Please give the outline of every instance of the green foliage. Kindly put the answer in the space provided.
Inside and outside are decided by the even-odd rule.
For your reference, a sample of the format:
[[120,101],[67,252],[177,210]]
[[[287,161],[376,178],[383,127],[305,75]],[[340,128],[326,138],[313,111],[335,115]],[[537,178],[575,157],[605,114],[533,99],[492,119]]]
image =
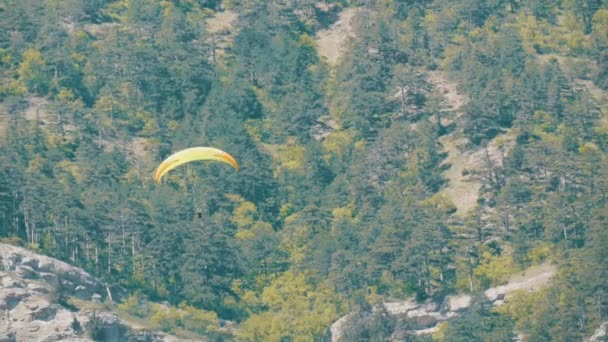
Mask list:
[[397,324],[397,319],[389,314],[384,307],[372,312],[362,312],[358,313],[348,321],[348,325],[343,328],[344,332],[339,341],[359,341],[363,340],[368,341],[383,341],[390,339]]
[[135,294],[131,294],[119,304],[116,309],[124,311],[132,315],[137,317],[144,318],[150,316],[150,308],[148,304],[144,302],[141,296]]
[[503,253],[502,255],[494,255],[491,251],[486,248],[482,248],[482,250],[479,265],[473,270],[474,276],[478,278],[481,284],[482,288],[488,288],[486,287],[505,284],[508,280],[510,276],[518,270],[511,256]]
[[543,298],[546,294],[543,292],[529,292],[520,290],[509,295],[509,300],[504,304],[495,310],[502,314],[510,316],[513,319],[518,330],[525,331],[530,331],[532,324],[531,318],[536,310],[543,305]]
[[288,271],[277,278],[267,287],[263,291],[259,299],[268,310],[252,315],[242,324],[238,334],[241,339],[249,341],[258,340],[277,340],[288,338],[298,341],[312,340],[319,339],[324,333],[324,329],[330,324],[337,319],[342,311],[340,298],[335,297],[330,290],[321,284],[313,284],[307,280],[307,275],[303,273],[297,274]]
[[24,240],[16,236],[8,236],[10,237],[6,237],[0,238],[0,243],[3,243],[16,246],[24,246],[25,244]]
[[448,341],[510,341],[514,339],[514,334],[513,330],[514,326],[513,320],[504,315],[490,311],[486,308],[487,304],[477,302],[473,304],[469,311],[462,316],[449,322],[447,327],[443,333],[443,340]]
[[18,71],[19,79],[23,86],[33,93],[44,95],[48,90],[49,85],[48,82],[48,77],[46,74],[45,62],[40,52],[34,49],[24,50],[22,62]]
[[[325,5],[308,2],[228,1],[95,1],[45,2],[9,0],[0,4],[0,165],[0,241],[29,247],[82,267],[109,282],[118,283],[137,293],[119,305],[119,309],[140,318],[150,317],[166,331],[190,330],[202,335],[218,335],[219,320],[235,320],[243,340],[315,340],[327,337],[326,328],[350,307],[364,309],[389,297],[441,298],[452,291],[476,291],[505,282],[518,269],[551,260],[563,270],[553,286],[536,294],[518,294],[498,313],[479,306],[441,330],[445,340],[510,340],[514,325],[535,340],[580,340],[608,316],[605,244],[608,134],[605,97],[608,80],[607,6],[599,1],[423,1],[350,1]],[[176,149],[195,145],[220,146],[235,156],[243,168],[238,174],[219,165],[190,165],[174,170],[160,186],[150,178],[159,161]],[[481,189],[478,208],[465,218],[457,211],[459,196],[449,198],[445,189],[455,180],[446,171],[445,139],[468,138],[461,157],[469,159],[465,176]],[[344,7],[353,12],[352,36],[343,47],[338,65],[328,65],[320,56],[315,38],[320,29],[327,29]],[[392,331],[413,329],[408,323],[376,314],[362,313],[351,332],[354,339],[385,339]],[[235,25],[221,33],[210,31],[205,23],[221,7],[240,13]],[[147,305],[146,298],[173,303],[173,308]]]
[[219,327],[219,322],[216,314],[213,312],[204,311],[188,305],[180,304],[179,308],[172,307],[168,308],[160,305],[153,305],[152,313],[150,320],[161,327],[162,330],[166,332],[174,332],[181,328],[203,335],[217,331]]

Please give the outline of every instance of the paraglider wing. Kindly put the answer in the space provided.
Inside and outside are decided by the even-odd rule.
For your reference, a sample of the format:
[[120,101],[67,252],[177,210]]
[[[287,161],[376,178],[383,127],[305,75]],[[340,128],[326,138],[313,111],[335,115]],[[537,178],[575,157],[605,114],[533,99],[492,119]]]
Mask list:
[[229,154],[216,148],[208,147],[195,147],[189,148],[177,152],[166,158],[158,167],[155,176],[155,181],[159,183],[164,174],[181,165],[192,161],[201,160],[213,160],[226,163],[234,167],[235,169],[240,170],[239,166],[235,159]]

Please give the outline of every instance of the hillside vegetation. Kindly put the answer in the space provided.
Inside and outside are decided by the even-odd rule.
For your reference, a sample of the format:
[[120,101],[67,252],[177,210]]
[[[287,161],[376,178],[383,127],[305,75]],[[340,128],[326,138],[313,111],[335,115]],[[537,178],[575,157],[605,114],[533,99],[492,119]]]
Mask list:
[[[517,333],[533,341],[573,341],[589,336],[608,318],[608,101],[608,4],[603,0],[513,1],[431,0],[301,1],[3,0],[0,5],[0,236],[74,265],[133,293],[121,308],[138,317],[156,317],[167,333],[185,329],[202,336],[252,341],[308,341],[329,338],[331,324],[347,313],[357,313],[360,320],[346,335],[349,339],[383,340],[396,334],[408,340],[480,341],[512,339]],[[398,300],[439,301],[453,294],[469,294],[474,299],[468,311],[429,334],[409,334],[411,321],[394,319],[372,308]],[[484,305],[482,294],[489,288],[506,284],[513,274],[548,261],[558,269],[548,288],[514,297],[498,309]],[[196,163],[171,171],[158,186],[152,178],[156,165],[175,150],[192,146],[216,146],[234,155],[241,165],[240,173],[218,163]],[[147,301],[168,302],[175,310],[152,313]]]

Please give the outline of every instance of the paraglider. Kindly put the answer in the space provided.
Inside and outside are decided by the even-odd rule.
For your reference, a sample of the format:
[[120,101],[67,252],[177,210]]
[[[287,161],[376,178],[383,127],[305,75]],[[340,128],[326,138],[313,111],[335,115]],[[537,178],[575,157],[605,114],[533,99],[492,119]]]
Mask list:
[[229,154],[219,149],[211,147],[195,147],[189,148],[177,152],[171,155],[162,162],[158,167],[155,174],[155,180],[158,184],[164,175],[171,170],[183,164],[198,160],[212,160],[222,162],[230,165],[238,171],[240,167],[236,160]]

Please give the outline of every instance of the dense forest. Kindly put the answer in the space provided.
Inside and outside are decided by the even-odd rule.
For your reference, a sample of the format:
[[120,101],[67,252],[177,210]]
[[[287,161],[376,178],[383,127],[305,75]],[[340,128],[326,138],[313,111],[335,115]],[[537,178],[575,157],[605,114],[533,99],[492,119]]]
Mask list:
[[[79,266],[110,283],[119,284],[133,294],[118,306],[134,315],[161,323],[163,331],[185,330],[219,340],[309,341],[329,338],[329,326],[346,313],[358,313],[360,324],[351,328],[344,340],[384,340],[407,321],[395,320],[372,308],[389,299],[436,300],[450,294],[469,293],[476,299],[468,312],[449,321],[436,334],[406,337],[413,341],[510,341],[520,332],[533,341],[579,341],[608,319],[608,5],[604,0],[491,0],[229,1],[197,0],[1,0],[0,5],[0,214],[0,237]],[[520,294],[498,309],[483,304],[482,291],[505,282],[512,273],[545,262],[557,265],[559,271],[549,286],[537,292]],[[240,173],[219,163],[193,163],[170,172],[161,185],[153,182],[155,166],[174,151],[191,146],[215,146],[232,154],[241,163]],[[448,159],[446,145],[459,139],[458,151],[479,151],[478,167],[458,174],[476,184],[472,208],[462,209],[466,200],[450,189],[456,181],[445,175],[456,159]],[[330,61],[320,53],[317,35],[331,26],[345,10],[353,10],[352,31],[337,62]],[[455,111],[432,77],[455,84],[463,105]],[[209,29],[209,19],[226,11],[239,14],[229,27],[220,32]],[[175,310],[156,310],[152,302],[168,302]]]

